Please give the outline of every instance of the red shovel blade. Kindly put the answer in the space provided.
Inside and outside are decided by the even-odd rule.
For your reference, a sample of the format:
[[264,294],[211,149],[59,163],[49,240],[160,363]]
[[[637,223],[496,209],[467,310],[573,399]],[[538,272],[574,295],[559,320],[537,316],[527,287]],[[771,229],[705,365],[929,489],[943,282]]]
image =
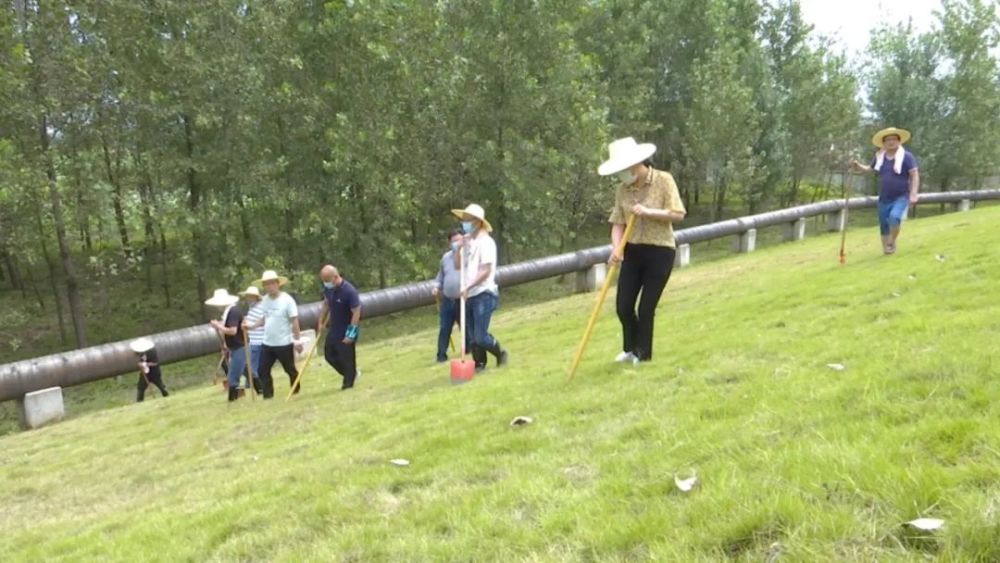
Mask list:
[[451,380],[453,384],[460,384],[472,380],[475,374],[475,362],[470,359],[460,359],[451,361]]

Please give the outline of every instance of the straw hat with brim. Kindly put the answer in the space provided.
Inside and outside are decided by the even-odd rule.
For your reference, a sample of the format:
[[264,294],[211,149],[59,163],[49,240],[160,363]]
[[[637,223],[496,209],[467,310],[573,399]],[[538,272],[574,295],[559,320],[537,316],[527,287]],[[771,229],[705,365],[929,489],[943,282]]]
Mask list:
[[143,337],[138,339],[131,342],[129,347],[136,353],[143,353],[148,351],[154,348],[154,344],[152,340],[146,337]]
[[470,204],[464,209],[453,209],[451,213],[461,220],[467,220],[474,219],[482,221],[484,227],[487,232],[492,232],[492,226],[485,218],[485,212],[482,206],[475,204]]
[[238,297],[230,294],[226,289],[216,289],[214,292],[213,297],[205,301],[205,304],[210,306],[227,307],[233,305],[239,301]]
[[872,141],[875,146],[881,148],[883,147],[883,141],[886,136],[897,135],[900,139],[900,144],[903,144],[910,140],[911,136],[910,132],[906,130],[893,127],[889,127],[879,131],[873,136]]
[[258,300],[262,298],[260,291],[256,286],[251,285],[244,291],[239,293],[239,297],[240,296],[245,298],[252,297]]
[[288,278],[283,276],[279,276],[274,270],[268,270],[263,273],[262,278],[256,281],[253,285],[259,286],[263,286],[264,282],[277,281],[279,286],[279,287],[283,286],[288,283]]
[[651,143],[637,143],[634,138],[628,137],[614,141],[608,145],[609,159],[599,166],[598,173],[602,176],[608,176],[627,169],[648,159],[656,152],[656,146]]

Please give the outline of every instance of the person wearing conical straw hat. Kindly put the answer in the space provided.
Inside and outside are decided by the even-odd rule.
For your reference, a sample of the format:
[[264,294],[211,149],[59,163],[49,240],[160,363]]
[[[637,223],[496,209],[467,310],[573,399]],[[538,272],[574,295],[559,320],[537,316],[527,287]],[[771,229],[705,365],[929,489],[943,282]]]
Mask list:
[[495,356],[498,368],[507,364],[509,354],[489,331],[492,316],[499,304],[499,292],[496,276],[498,261],[497,245],[491,236],[492,226],[486,218],[484,208],[477,204],[471,204],[463,209],[452,209],[453,215],[461,220],[464,236],[460,243],[465,263],[465,277],[462,284],[463,289],[462,293],[466,299],[466,326],[472,329],[466,331],[467,348],[471,348],[477,371],[484,371],[487,366],[487,352]]
[[[263,317],[254,324],[244,323],[244,329],[249,330],[263,327],[264,333],[260,362],[260,375],[263,399],[271,399],[274,395],[273,379],[271,373],[274,363],[280,362],[293,386],[299,373],[295,365],[295,351],[301,352],[302,346],[297,304],[291,296],[280,289],[289,281],[285,276],[279,276],[274,270],[267,270],[254,285],[262,286],[266,294],[262,300]],[[300,390],[296,386],[292,391],[296,393]]]
[[137,363],[140,373],[137,385],[137,402],[143,402],[146,389],[151,385],[157,386],[163,397],[168,397],[169,393],[162,379],[162,373],[153,341],[147,337],[143,337],[131,342],[130,347],[137,357]]
[[861,172],[875,173],[879,178],[878,217],[884,255],[890,255],[896,253],[896,243],[909,206],[918,204],[920,182],[918,164],[915,155],[902,147],[911,137],[910,131],[894,127],[888,127],[875,133],[871,141],[878,149],[869,166],[852,158],[851,165],[854,170]]
[[[260,370],[260,358],[264,337],[264,327],[260,327],[246,331],[250,352],[251,371],[254,379],[253,384],[259,395],[261,391],[259,374]],[[262,295],[256,286],[251,285],[244,291],[239,294],[247,303],[247,309],[245,315],[246,322],[251,325],[256,325],[263,317]]]
[[[671,274],[674,262],[676,244],[672,225],[686,218],[686,210],[672,175],[665,171],[655,169],[651,159],[656,151],[655,145],[648,143],[638,144],[633,137],[615,140],[608,145],[609,158],[598,167],[600,176],[614,176],[618,182],[613,209],[610,216],[612,248],[610,262],[621,264],[616,301],[617,313],[622,326],[622,352],[615,358],[616,362],[638,363],[651,360],[653,355],[654,316],[659,301]],[[620,256],[617,252],[625,232],[626,223],[635,215],[635,226],[629,240],[625,241],[624,251]]]
[[210,324],[222,338],[228,354],[227,380],[228,384],[228,399],[231,403],[239,398],[241,376],[246,372],[246,354],[244,349],[244,341],[242,324],[243,320],[243,313],[235,305],[239,302],[239,297],[232,295],[225,289],[217,289],[211,298],[205,301],[206,305],[217,308],[222,311],[220,319],[211,319]]

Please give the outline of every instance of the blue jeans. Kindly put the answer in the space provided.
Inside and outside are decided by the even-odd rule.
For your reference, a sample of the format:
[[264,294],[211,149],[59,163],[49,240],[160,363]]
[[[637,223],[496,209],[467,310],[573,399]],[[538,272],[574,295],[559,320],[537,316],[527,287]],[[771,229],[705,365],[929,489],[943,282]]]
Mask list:
[[453,329],[458,319],[459,311],[458,300],[445,297],[442,297],[439,316],[440,325],[438,338],[437,357],[437,361],[445,361],[448,357],[448,349]]
[[230,389],[235,389],[239,387],[241,377],[244,373],[246,368],[246,352],[243,346],[235,350],[231,350],[229,355],[228,370],[228,383]]
[[490,322],[493,313],[499,306],[499,295],[488,292],[484,292],[467,300],[467,325],[466,344],[468,349],[477,346],[485,350],[490,350],[496,347],[496,341],[489,331]]
[[262,345],[258,344],[250,344],[251,360],[251,366],[253,374],[255,379],[259,380],[260,359],[261,355]]
[[895,199],[887,201],[878,201],[878,212],[880,231],[883,236],[889,235],[891,230],[899,229],[908,211],[909,199],[909,195],[901,196]]

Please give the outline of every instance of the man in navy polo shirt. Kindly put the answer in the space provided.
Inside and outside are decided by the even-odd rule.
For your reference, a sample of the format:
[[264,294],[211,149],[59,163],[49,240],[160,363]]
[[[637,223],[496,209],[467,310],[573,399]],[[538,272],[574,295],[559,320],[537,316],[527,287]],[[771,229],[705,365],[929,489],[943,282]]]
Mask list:
[[[328,331],[326,338],[324,353],[327,361],[343,378],[342,390],[352,388],[358,375],[355,346],[359,336],[359,326],[361,315],[361,301],[356,288],[342,277],[336,267],[326,264],[319,273],[323,283],[323,303],[320,315],[321,323],[324,316],[329,312]],[[321,334],[317,329],[317,335]]]
[[920,183],[917,160],[914,155],[901,146],[911,138],[910,131],[891,127],[877,132],[872,139],[873,144],[879,148],[870,165],[864,165],[854,158],[850,164],[858,172],[874,172],[879,178],[878,214],[884,254],[894,254],[902,222],[906,216],[909,206],[918,204]]

